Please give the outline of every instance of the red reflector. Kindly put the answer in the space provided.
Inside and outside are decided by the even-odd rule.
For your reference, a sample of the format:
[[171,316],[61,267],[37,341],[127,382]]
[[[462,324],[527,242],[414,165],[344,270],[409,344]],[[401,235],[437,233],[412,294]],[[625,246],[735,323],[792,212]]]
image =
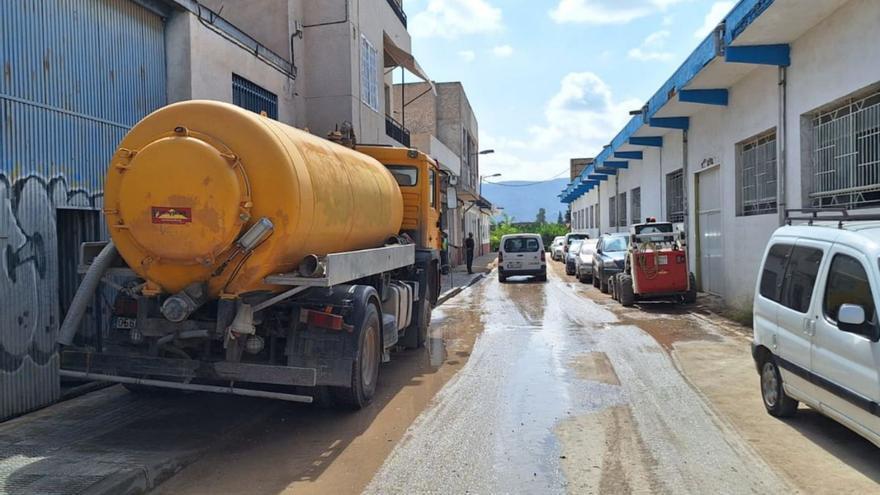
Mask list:
[[543,251],[541,251],[540,254],[540,260],[542,261],[546,261],[546,253]]
[[311,310],[303,310],[306,322],[312,326],[333,330],[342,330],[344,323],[342,316]]

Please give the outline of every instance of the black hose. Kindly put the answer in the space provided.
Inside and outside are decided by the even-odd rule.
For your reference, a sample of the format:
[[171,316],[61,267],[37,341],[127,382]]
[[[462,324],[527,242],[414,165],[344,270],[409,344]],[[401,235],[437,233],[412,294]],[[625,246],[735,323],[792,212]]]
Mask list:
[[67,346],[72,345],[75,336],[79,329],[81,321],[90,302],[98,288],[105,272],[111,266],[117,255],[117,251],[112,239],[94,259],[88,270],[73,299],[59,331],[58,343]]

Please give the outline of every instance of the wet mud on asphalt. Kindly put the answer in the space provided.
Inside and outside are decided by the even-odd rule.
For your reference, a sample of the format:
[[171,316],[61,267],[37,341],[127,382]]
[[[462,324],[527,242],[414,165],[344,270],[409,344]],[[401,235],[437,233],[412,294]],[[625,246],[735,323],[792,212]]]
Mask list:
[[648,333],[572,290],[553,268],[548,284],[515,281],[502,285],[490,278],[473,296],[484,299],[480,317],[484,328],[467,366],[438,395],[430,409],[418,419],[369,486],[366,493],[596,493],[646,491],[666,493],[781,493],[791,489],[744,443],[720,421],[679,373],[663,346]]

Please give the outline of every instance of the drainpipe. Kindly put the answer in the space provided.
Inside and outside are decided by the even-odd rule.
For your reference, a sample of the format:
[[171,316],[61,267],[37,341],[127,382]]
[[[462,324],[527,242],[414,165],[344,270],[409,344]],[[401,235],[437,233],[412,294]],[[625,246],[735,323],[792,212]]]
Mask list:
[[786,168],[787,162],[786,158],[787,148],[787,68],[782,65],[779,69],[778,91],[779,95],[779,115],[777,143],[777,194],[779,226],[784,225],[786,217],[786,210],[787,206],[786,195]]
[[602,235],[601,222],[601,180],[597,186],[597,192],[596,219],[597,237],[600,237]]
[[[615,175],[615,216],[618,217],[614,219],[615,230],[618,234],[620,231],[620,227],[619,223],[620,215],[620,210],[619,197],[620,199],[619,190],[619,176],[620,175]],[[621,172],[618,169],[618,174]]]
[[690,232],[689,215],[689,204],[688,200],[689,186],[688,153],[688,131],[684,129],[682,139],[682,154],[683,158],[682,173],[682,178],[683,182],[682,186],[683,216],[683,221],[685,232]]
[[667,221],[664,205],[664,199],[663,201],[665,184],[664,181],[663,163],[662,156],[662,146],[659,150],[659,165],[658,169],[659,175],[659,180],[658,184],[659,190],[659,208],[657,216],[661,221]]

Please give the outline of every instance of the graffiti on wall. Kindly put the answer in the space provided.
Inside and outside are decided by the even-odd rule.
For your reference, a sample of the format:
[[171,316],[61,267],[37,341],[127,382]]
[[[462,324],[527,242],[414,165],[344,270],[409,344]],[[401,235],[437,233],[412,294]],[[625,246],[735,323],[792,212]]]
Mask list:
[[0,388],[15,387],[16,374],[34,373],[34,368],[43,368],[43,373],[55,373],[56,360],[55,339],[60,321],[58,295],[58,256],[76,256],[76,253],[57,253],[57,209],[68,207],[100,208],[102,194],[69,187],[66,179],[62,175],[51,178],[33,175],[13,179],[0,171],[0,300],[2,307],[0,314]]

